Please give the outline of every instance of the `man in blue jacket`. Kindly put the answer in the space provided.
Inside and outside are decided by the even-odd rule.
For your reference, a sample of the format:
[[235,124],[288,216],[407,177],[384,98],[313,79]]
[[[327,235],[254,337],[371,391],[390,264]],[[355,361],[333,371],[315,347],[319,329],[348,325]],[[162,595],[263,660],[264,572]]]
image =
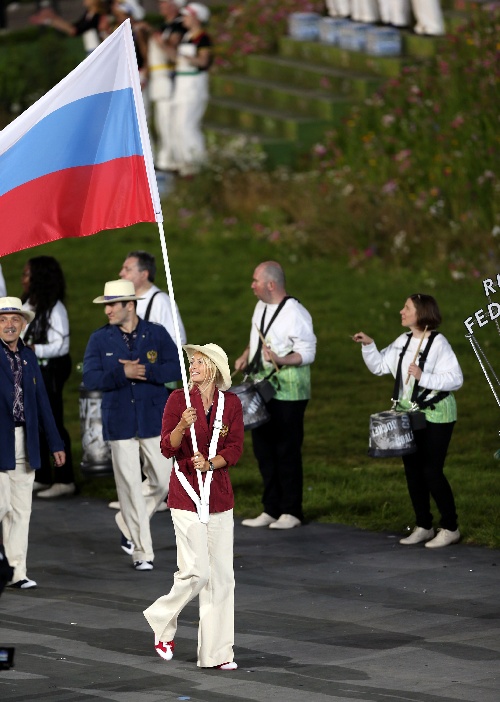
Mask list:
[[37,583],[27,577],[26,564],[29,529],[32,505],[32,494],[35,470],[41,467],[39,436],[39,427],[43,430],[57,466],[64,466],[65,458],[64,445],[57,430],[36,356],[32,350],[25,346],[20,337],[22,330],[35,316],[33,312],[22,308],[21,299],[14,297],[1,297],[0,303],[0,514],[5,552],[14,571],[11,586],[21,589],[36,588]]
[[[103,438],[110,443],[114,473],[120,507],[115,519],[122,534],[122,548],[133,556],[133,567],[139,571],[152,570],[154,557],[150,528],[150,518],[167,495],[172,463],[160,453],[160,436],[163,411],[169,393],[164,383],[180,380],[181,374],[177,349],[168,332],[160,325],[140,319],[136,311],[137,298],[133,282],[126,280],[118,280],[105,283],[104,295],[94,299],[94,303],[103,305],[109,323],[92,334],[85,351],[83,369],[83,382],[87,390],[102,390],[102,408]],[[146,479],[143,486],[141,469]]]

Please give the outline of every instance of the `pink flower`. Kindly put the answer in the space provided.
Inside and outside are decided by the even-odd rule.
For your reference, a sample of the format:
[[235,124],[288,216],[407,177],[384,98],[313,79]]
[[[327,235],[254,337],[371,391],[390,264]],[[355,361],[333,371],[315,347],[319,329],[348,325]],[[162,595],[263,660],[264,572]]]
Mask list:
[[390,195],[397,191],[398,187],[397,181],[391,180],[387,182],[386,182],[382,188],[382,193]]
[[317,156],[323,156],[328,152],[326,148],[323,144],[319,144],[319,143],[314,145],[313,149],[313,153]]

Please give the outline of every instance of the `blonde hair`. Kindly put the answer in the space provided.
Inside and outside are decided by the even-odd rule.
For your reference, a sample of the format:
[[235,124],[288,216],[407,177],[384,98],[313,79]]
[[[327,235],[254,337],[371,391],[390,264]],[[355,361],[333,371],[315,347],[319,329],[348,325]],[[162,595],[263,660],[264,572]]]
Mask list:
[[[216,387],[220,387],[223,383],[222,375],[219,370],[215,363],[207,356],[201,352],[197,351],[200,355],[207,372],[204,383],[203,382],[204,388],[203,389],[213,382],[215,383]],[[188,389],[191,390],[195,384],[191,378],[188,383]]]

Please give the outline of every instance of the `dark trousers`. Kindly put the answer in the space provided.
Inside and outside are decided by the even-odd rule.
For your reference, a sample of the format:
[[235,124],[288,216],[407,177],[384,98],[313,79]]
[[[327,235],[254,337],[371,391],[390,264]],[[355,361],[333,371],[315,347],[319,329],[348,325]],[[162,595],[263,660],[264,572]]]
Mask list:
[[266,405],[271,417],[270,421],[252,431],[253,448],[264,483],[263,503],[264,511],[274,518],[279,518],[281,514],[290,514],[301,520],[303,519],[302,505],[303,477],[301,448],[303,441],[303,423],[307,400],[287,401],[273,399]]
[[417,452],[403,457],[407,483],[410,496],[416,516],[416,525],[425,529],[431,529],[433,522],[430,504],[431,495],[440,513],[440,526],[445,529],[453,531],[457,530],[457,517],[454,498],[450,485],[443,472],[446,455],[451,438],[455,422],[442,424],[427,422],[426,428],[415,432],[415,438],[417,446]]
[[73,466],[70,436],[64,425],[63,398],[63,388],[71,372],[71,358],[68,354],[58,358],[49,359],[47,365],[40,368],[57,428],[64,443],[66,455],[66,462],[64,466],[52,468],[52,456],[43,432],[40,433],[41,468],[36,471],[36,481],[44,484],[61,483],[70,483],[74,482]]

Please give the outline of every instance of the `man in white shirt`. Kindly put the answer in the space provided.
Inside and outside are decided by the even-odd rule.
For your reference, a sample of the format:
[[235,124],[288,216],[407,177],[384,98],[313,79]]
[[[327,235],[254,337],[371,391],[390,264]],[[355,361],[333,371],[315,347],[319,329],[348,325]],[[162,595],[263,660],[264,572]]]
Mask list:
[[[256,380],[270,376],[275,363],[280,370],[270,378],[277,392],[266,406],[271,418],[269,422],[252,430],[253,449],[264,483],[263,505],[264,511],[256,518],[243,520],[242,525],[252,527],[269,527],[275,529],[288,529],[301,525],[303,519],[302,506],[302,488],[303,480],[301,451],[302,447],[304,414],[311,393],[310,366],[315,359],[316,343],[311,316],[298,300],[287,295],[284,272],[279,263],[270,261],[260,264],[254,271],[252,289],[259,300],[253,314],[249,345],[235,363],[235,369],[247,372]],[[259,330],[264,340],[260,342]]]
[[[128,280],[133,282],[137,296],[144,299],[138,300],[137,309],[137,315],[146,321],[155,322],[165,327],[175,343],[176,343],[171,303],[168,295],[153,284],[156,276],[156,263],[153,255],[145,251],[139,250],[128,253],[119,274],[120,278]],[[181,340],[181,344],[185,344],[187,340],[185,331],[177,306],[176,308]]]

